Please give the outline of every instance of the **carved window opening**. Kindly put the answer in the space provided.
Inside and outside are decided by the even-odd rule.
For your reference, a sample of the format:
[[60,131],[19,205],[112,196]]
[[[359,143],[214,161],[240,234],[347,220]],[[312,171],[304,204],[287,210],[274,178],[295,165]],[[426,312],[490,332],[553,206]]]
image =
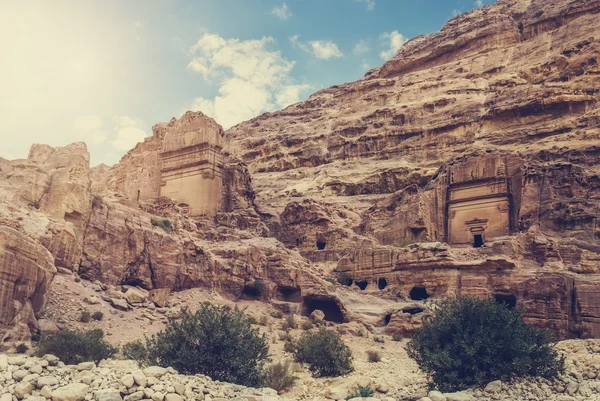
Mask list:
[[386,288],[388,283],[387,284],[387,280],[384,278],[379,278],[378,281],[378,286],[379,290],[382,290]]
[[408,308],[401,309],[403,313],[407,313],[413,315],[424,312],[423,308],[415,307],[408,307]]
[[339,306],[334,299],[324,299],[309,297],[304,297],[304,315],[309,316],[313,311],[317,310],[321,310],[325,315],[324,320],[339,323],[344,323],[344,316]]
[[516,306],[517,301],[516,296],[512,295],[495,294],[495,301],[496,303],[505,305],[510,309],[514,309]]
[[303,301],[302,300],[301,292],[300,288],[290,287],[277,287],[277,299],[286,302],[294,302],[298,303]]
[[368,284],[369,283],[365,280],[361,281],[356,281],[356,285],[362,290],[365,290],[367,288]]
[[320,250],[324,250],[326,246],[326,241],[324,240],[317,240],[316,243],[317,249]]
[[240,299],[247,300],[260,300],[261,298],[261,293],[259,289],[256,286],[252,285],[253,286],[246,285],[243,289]]
[[419,301],[428,299],[430,296],[427,291],[425,287],[416,286],[411,289],[411,290],[409,294],[411,300],[417,300]]
[[387,314],[386,316],[385,314],[384,321],[384,325],[386,326],[390,323],[392,315],[393,314]]
[[482,247],[484,243],[483,234],[474,234],[473,237],[473,247],[476,248]]

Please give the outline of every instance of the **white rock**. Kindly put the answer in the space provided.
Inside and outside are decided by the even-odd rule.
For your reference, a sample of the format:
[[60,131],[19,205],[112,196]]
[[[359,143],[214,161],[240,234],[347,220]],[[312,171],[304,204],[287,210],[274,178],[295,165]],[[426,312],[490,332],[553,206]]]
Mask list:
[[57,378],[53,376],[43,376],[45,377],[40,377],[37,381],[37,387],[39,388],[43,388],[47,386],[54,386],[58,384],[59,382],[58,378]]
[[502,390],[502,381],[500,380],[495,380],[497,381],[493,381],[487,384],[484,390],[487,393],[496,393]]
[[51,395],[53,401],[83,401],[85,398],[89,388],[89,386],[85,384],[81,383],[72,383],[62,387],[61,387],[53,391]]
[[122,401],[122,398],[119,391],[115,389],[102,389],[104,390],[100,390],[95,393],[95,399],[98,401]]
[[96,364],[93,362],[83,362],[77,365],[77,370],[82,371],[88,371],[92,370],[96,368]]
[[20,369],[15,371],[12,374],[12,378],[16,381],[22,381],[24,377],[25,377],[30,374],[28,370]]
[[134,371],[130,374],[132,375],[134,380],[137,385],[142,387],[146,387],[147,383],[147,379],[143,371],[138,369]]
[[165,397],[165,401],[184,401],[183,396],[182,398],[179,394],[173,393],[169,394],[168,393]]
[[476,399],[471,393],[463,391],[459,392],[451,393],[445,393],[443,394],[446,398],[447,401],[475,401]]
[[133,376],[131,374],[127,374],[123,376],[120,381],[125,387],[129,388],[133,387],[133,386],[135,383]]
[[160,367],[156,366],[152,366],[145,369],[143,371],[144,374],[149,377],[154,377],[159,378],[163,376],[167,373],[167,369],[165,368]]
[[22,383],[17,384],[14,389],[14,394],[18,399],[22,399],[29,395],[33,392],[34,388],[33,384],[29,382],[20,382]]
[[432,401],[447,401],[445,396],[440,392],[435,390],[431,391],[430,391],[428,395],[431,400]]
[[22,355],[16,355],[18,356],[14,356],[8,357],[8,363],[9,365],[20,366],[24,366],[27,361],[27,360],[26,356]]
[[0,401],[12,401],[13,399],[12,394],[8,393],[7,393],[0,395]]

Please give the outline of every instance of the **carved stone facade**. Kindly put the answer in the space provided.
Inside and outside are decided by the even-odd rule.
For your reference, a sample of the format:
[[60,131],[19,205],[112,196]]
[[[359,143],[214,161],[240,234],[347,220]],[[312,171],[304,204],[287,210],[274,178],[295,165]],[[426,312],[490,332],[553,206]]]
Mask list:
[[222,188],[222,182],[223,162],[222,151],[224,140],[224,133],[222,129],[214,120],[206,118],[191,118],[186,125],[174,128],[166,134],[163,143],[163,150],[160,155],[162,165],[161,170],[161,185],[160,194],[181,203],[188,204],[190,216],[206,215],[214,216],[218,210]]

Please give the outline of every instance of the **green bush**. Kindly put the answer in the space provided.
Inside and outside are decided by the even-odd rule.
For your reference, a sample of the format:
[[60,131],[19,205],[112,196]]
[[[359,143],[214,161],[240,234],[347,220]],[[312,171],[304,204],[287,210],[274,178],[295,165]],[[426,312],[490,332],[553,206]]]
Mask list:
[[271,313],[271,315],[274,318],[279,319],[283,318],[284,315],[282,311],[278,310],[275,311]]
[[307,320],[303,322],[301,328],[306,331],[309,330],[311,330],[313,327],[313,322],[311,320]]
[[66,364],[77,364],[83,362],[92,361],[97,363],[102,360],[109,358],[117,352],[117,349],[109,344],[104,339],[104,334],[102,330],[98,329],[87,331],[79,331],[65,330],[57,333],[42,337],[40,343],[37,353],[39,357],[48,354],[53,354]]
[[85,310],[81,312],[79,319],[80,322],[87,323],[91,321],[92,320],[92,316],[90,312]]
[[165,218],[165,219],[158,218],[156,217],[152,217],[151,219],[151,223],[152,225],[160,228],[164,231],[168,233],[171,233],[173,229],[173,224],[171,220]]
[[289,389],[293,386],[297,378],[294,375],[293,363],[287,359],[285,362],[279,362],[268,366],[265,370],[265,384],[266,386],[275,390],[279,393]]
[[439,302],[434,318],[424,322],[423,327],[415,331],[408,345],[409,355],[415,359],[423,371],[430,376],[435,386],[443,392],[452,392],[500,379],[522,376],[539,376],[551,379],[564,370],[564,359],[559,357],[552,345],[552,337],[548,332],[526,325],[522,318],[523,311],[518,311],[496,303],[491,299],[480,299],[472,297],[458,297]]
[[96,311],[91,315],[92,319],[96,320],[97,321],[101,321],[103,318],[103,313],[100,311]]
[[262,314],[258,321],[258,324],[262,326],[268,326],[269,322],[268,316]]
[[295,357],[298,362],[309,364],[309,370],[316,376],[338,376],[346,374],[353,370],[352,363],[352,355],[350,349],[346,346],[337,332],[321,328],[316,332],[305,332],[301,337],[296,344]]
[[121,353],[125,359],[135,360],[142,365],[146,365],[147,359],[147,352],[146,345],[140,340],[136,340],[127,343],[122,346]]
[[346,400],[350,400],[354,398],[359,398],[363,397],[365,398],[370,397],[374,394],[374,390],[368,386],[362,387],[364,386],[357,386],[354,392],[350,394],[350,395],[346,397]]
[[367,350],[366,352],[368,357],[368,361],[372,363],[380,362],[381,360],[381,356],[379,352],[374,350]]
[[20,344],[16,346],[16,353],[21,354],[22,354],[26,353],[29,349],[27,345],[23,343],[20,343]]
[[295,329],[297,328],[297,323],[296,323],[294,315],[288,315],[282,325],[282,330]]
[[268,359],[268,347],[264,335],[260,335],[258,329],[253,328],[247,316],[240,310],[222,306],[214,306],[206,303],[194,314],[184,310],[180,321],[170,321],[165,330],[147,340],[148,363],[166,367],[172,366],[182,374],[205,374],[214,380],[225,381],[248,386],[259,386],[263,383],[262,371],[265,363]]
[[396,332],[392,334],[392,340],[395,341],[399,342],[403,340],[404,338],[404,337],[400,332]]
[[294,353],[296,349],[296,347],[293,341],[286,341],[284,344],[284,351],[290,353]]

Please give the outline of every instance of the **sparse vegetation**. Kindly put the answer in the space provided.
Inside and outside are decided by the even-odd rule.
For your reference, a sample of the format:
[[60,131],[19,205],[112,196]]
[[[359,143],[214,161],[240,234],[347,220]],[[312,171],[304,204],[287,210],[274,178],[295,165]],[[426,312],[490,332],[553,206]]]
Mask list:
[[122,346],[121,353],[124,358],[134,360],[141,364],[141,365],[145,365],[148,357],[147,352],[146,345],[140,340],[136,340],[127,343]]
[[400,332],[396,332],[392,334],[392,340],[398,342],[402,341],[404,338],[404,337]]
[[253,328],[249,319],[242,311],[224,306],[214,306],[205,302],[194,315],[185,309],[182,313],[181,321],[170,321],[165,330],[147,340],[148,363],[166,367],[171,366],[183,374],[204,374],[216,380],[225,381],[248,386],[260,386],[263,382],[263,368],[268,359],[268,347],[264,335],[260,335],[257,328]]
[[367,353],[368,361],[372,363],[376,363],[381,361],[381,356],[379,352],[375,350],[367,350],[366,353]]
[[79,319],[80,322],[87,323],[91,321],[92,319],[92,315],[89,311],[85,310],[81,312]]
[[79,276],[75,276],[74,280],[76,283],[80,283],[81,282],[81,278]]
[[262,314],[258,321],[258,324],[262,326],[267,326],[269,322],[268,316]]
[[103,314],[101,311],[96,311],[91,315],[92,319],[97,320],[95,321],[100,321],[102,320],[104,315]]
[[291,315],[287,316],[285,321],[282,324],[282,330],[295,329],[297,328],[297,323],[296,323],[294,315]]
[[357,386],[354,392],[349,395],[346,399],[347,400],[351,400],[351,399],[364,397],[365,398],[370,397],[374,395],[374,391],[371,387],[367,386],[363,387],[364,386]]
[[293,341],[294,339],[290,332],[286,330],[287,331],[280,331],[279,334],[279,339],[282,341]]
[[46,354],[53,354],[66,364],[76,364],[88,361],[98,362],[111,357],[117,352],[117,349],[109,344],[104,339],[104,334],[102,330],[97,329],[86,331],[82,331],[64,330],[57,333],[42,337],[37,352],[38,356],[42,356]]
[[171,233],[173,230],[173,224],[171,220],[169,219],[164,218],[152,217],[151,219],[151,223],[153,226],[161,228],[164,232]]
[[29,348],[26,344],[22,343],[21,343],[16,346],[16,353],[21,354],[27,353],[26,352],[30,349]]
[[284,344],[284,351],[290,353],[294,353],[296,349],[294,342],[290,341],[286,341]]
[[275,390],[280,393],[289,389],[293,386],[297,378],[294,375],[294,368],[293,363],[289,360],[272,364],[265,369],[265,385]]
[[275,311],[271,313],[271,315],[273,318],[280,319],[284,317],[284,315],[282,311],[278,310]]
[[352,355],[350,350],[336,331],[320,328],[318,332],[305,332],[301,337],[296,344],[295,356],[296,361],[308,364],[310,371],[316,376],[338,376],[346,374],[353,370],[352,363]]
[[385,339],[381,336],[376,336],[373,338],[374,342],[381,343],[385,343]]
[[311,330],[313,328],[313,324],[311,320],[307,320],[303,322],[301,328],[306,331],[309,330]]
[[437,388],[444,392],[453,392],[499,379],[523,376],[540,376],[546,378],[551,378],[564,371],[564,361],[553,348],[552,339],[548,332],[526,325],[522,318],[523,311],[511,309],[504,305],[495,303],[493,299],[480,299],[472,297],[456,297],[439,302],[433,319],[424,322],[423,327],[415,331],[408,347],[409,355],[415,359],[423,371],[429,375]]

